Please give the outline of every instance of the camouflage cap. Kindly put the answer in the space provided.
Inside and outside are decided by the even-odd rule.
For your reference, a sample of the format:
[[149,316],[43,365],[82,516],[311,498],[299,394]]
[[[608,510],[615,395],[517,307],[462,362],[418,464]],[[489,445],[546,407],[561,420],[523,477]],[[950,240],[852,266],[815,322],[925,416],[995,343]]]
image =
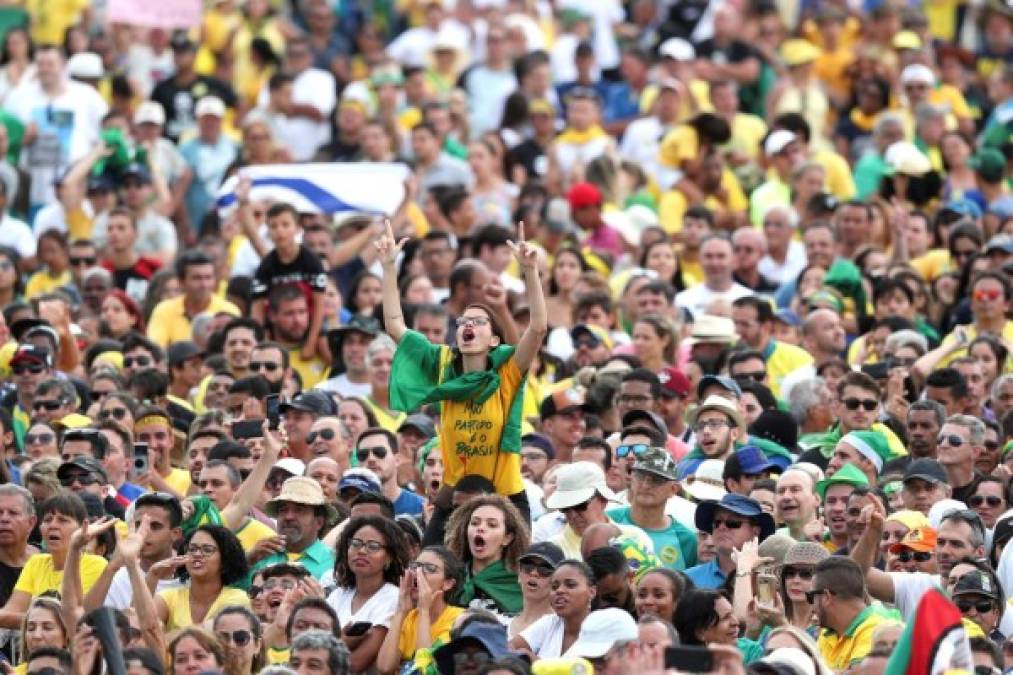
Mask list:
[[637,459],[633,467],[634,471],[642,471],[650,473],[672,481],[678,480],[678,464],[664,448],[652,447],[643,452]]

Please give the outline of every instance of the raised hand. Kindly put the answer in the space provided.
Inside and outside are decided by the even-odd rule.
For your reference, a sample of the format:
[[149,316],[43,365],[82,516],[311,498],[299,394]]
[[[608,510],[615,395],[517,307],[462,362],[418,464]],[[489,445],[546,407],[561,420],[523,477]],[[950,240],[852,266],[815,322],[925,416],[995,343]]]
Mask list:
[[140,527],[136,531],[125,537],[119,539],[117,545],[116,554],[120,556],[126,561],[132,563],[138,560],[145,541],[150,533],[150,515],[146,514],[142,516]]
[[386,220],[386,232],[375,242],[375,246],[382,264],[388,264],[393,265],[396,261],[398,255],[402,250],[408,238],[403,238],[399,241],[395,240],[393,229],[390,221]]
[[536,269],[537,265],[537,249],[529,245],[525,239],[524,222],[520,221],[518,224],[518,242],[508,241],[510,247],[520,266],[525,269]]
[[421,611],[428,611],[431,607],[434,600],[435,593],[424,574],[418,573],[415,576],[418,592],[418,606]]
[[492,277],[490,281],[484,285],[482,290],[485,302],[491,307],[507,307],[508,303],[508,298],[507,293],[501,281],[496,277]]
[[174,574],[177,568],[186,564],[191,558],[186,555],[177,555],[158,562],[152,565],[148,570],[148,574],[158,580],[167,580]]
[[397,610],[400,614],[407,615],[414,606],[411,595],[411,591],[413,583],[413,571],[409,569],[404,572],[399,583],[399,593]]
[[81,527],[72,534],[70,543],[71,547],[81,549],[94,540],[104,532],[115,526],[117,519],[111,516],[107,516],[91,524],[87,519],[82,523]]
[[238,202],[241,205],[249,203],[250,199],[250,193],[252,186],[252,181],[247,175],[240,175],[240,176],[234,190],[235,195]]

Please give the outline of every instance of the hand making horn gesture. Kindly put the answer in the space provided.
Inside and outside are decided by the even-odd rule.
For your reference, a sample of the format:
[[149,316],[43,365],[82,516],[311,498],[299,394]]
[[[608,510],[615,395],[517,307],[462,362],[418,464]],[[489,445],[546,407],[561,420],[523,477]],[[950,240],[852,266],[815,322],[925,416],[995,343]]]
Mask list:
[[507,241],[515,257],[522,268],[531,269],[535,269],[537,264],[537,250],[525,241],[524,222],[520,221],[518,224],[518,242]]
[[396,261],[398,255],[401,251],[408,239],[403,237],[399,242],[395,239],[392,226],[389,219],[385,221],[386,231],[375,243],[382,264],[386,265],[388,264],[393,265]]

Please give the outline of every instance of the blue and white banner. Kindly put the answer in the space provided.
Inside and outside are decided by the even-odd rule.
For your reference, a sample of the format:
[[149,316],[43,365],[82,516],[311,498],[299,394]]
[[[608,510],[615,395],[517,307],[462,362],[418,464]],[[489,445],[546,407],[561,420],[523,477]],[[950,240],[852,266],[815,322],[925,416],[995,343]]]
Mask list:
[[[326,163],[259,165],[242,168],[240,174],[252,180],[250,200],[290,203],[300,213],[326,213],[357,212],[371,214],[393,215],[405,198],[405,182],[409,175],[409,167],[400,163]],[[216,205],[223,217],[236,206],[234,190],[239,178],[234,176],[224,182],[218,193]]]

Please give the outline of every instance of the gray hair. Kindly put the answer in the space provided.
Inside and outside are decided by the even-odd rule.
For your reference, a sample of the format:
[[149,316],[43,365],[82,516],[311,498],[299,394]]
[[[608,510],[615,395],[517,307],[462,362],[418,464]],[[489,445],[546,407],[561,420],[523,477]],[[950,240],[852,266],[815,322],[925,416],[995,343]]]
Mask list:
[[195,342],[202,343],[205,341],[210,333],[211,327],[214,320],[214,315],[208,312],[202,312],[194,317],[191,322],[191,334]]
[[823,403],[821,394],[826,385],[826,381],[819,376],[800,381],[790,388],[787,396],[788,400],[790,413],[797,424],[801,425],[807,420],[809,411]]
[[337,638],[331,633],[320,630],[309,630],[295,636],[292,641],[291,650],[292,655],[301,650],[326,650],[328,654],[328,663],[331,675],[347,675],[350,671],[350,653],[344,642]]
[[944,406],[935,400],[927,399],[921,399],[911,404],[908,409],[908,418],[912,412],[921,411],[928,411],[935,414],[937,425],[941,427],[946,420],[946,411]]
[[792,206],[783,204],[775,204],[768,207],[763,214],[763,221],[771,213],[779,211],[785,213],[792,228],[797,228],[800,220],[798,213]]
[[916,125],[920,125],[932,119],[941,119],[946,117],[946,109],[928,102],[923,102],[916,107],[915,112]]
[[55,391],[58,392],[59,400],[61,404],[72,403],[76,403],[78,399],[77,393],[73,384],[68,380],[57,378],[53,378],[43,381],[38,385],[35,393],[36,397],[43,396]]
[[397,346],[393,339],[385,333],[381,333],[369,343],[367,350],[367,360],[371,361],[374,356],[380,352],[385,351],[389,351],[393,354],[396,350]]
[[990,390],[990,396],[993,400],[998,398],[1001,393],[1002,387],[1009,383],[1013,382],[1013,373],[1008,373],[1000,376],[994,380]]
[[680,643],[678,632],[670,622],[653,615],[647,615],[639,619],[638,624],[640,626],[656,624],[663,627],[670,641],[670,646],[678,646]]
[[886,339],[885,346],[886,352],[891,353],[897,349],[908,345],[918,351],[920,356],[925,354],[928,349],[928,343],[926,337],[917,331],[910,329],[902,329],[892,334]]
[[984,422],[977,418],[967,415],[961,414],[957,414],[949,417],[945,420],[947,424],[952,424],[964,427],[969,430],[970,441],[973,446],[981,447],[984,442],[986,428]]
[[96,266],[87,269],[82,276],[82,281],[85,282],[95,277],[102,278],[105,282],[111,286],[113,282],[113,278],[111,273],[103,267]]
[[882,136],[886,131],[887,127],[892,125],[904,128],[904,121],[900,114],[893,112],[883,112],[878,117],[874,125],[873,132],[873,136],[878,137]]
[[33,498],[31,493],[25,488],[19,485],[7,483],[9,484],[0,484],[0,498],[7,497],[19,497],[23,499],[25,516],[30,517],[34,516],[36,512]]

